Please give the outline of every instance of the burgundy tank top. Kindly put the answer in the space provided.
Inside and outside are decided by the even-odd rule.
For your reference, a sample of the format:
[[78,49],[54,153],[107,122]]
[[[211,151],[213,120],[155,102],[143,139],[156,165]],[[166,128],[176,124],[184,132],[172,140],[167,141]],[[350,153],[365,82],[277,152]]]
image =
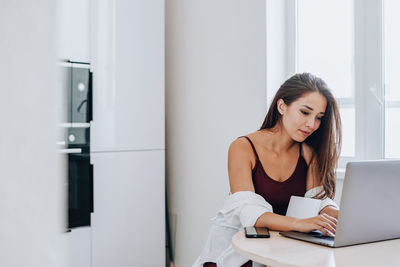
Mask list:
[[299,156],[295,170],[289,178],[282,182],[274,180],[268,176],[263,167],[253,144],[249,137],[243,136],[249,141],[255,155],[256,159],[255,165],[252,171],[252,178],[256,193],[262,196],[266,201],[272,205],[274,214],[286,215],[286,213],[291,196],[304,196],[306,189],[306,179],[308,166],[301,153],[301,142],[299,145]]

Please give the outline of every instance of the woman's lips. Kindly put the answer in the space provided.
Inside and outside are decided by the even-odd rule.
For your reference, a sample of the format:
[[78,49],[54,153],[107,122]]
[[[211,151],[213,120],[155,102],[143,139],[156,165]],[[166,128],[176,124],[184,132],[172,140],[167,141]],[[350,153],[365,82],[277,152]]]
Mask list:
[[304,130],[299,130],[303,135],[304,136],[306,137],[310,135],[311,133],[312,132],[302,131]]

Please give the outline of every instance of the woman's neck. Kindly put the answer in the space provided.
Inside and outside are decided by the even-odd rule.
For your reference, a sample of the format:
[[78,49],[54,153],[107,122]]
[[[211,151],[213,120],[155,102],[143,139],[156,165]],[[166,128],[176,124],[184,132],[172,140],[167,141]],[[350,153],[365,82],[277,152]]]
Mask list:
[[296,144],[296,143],[281,126],[277,124],[274,128],[270,129],[264,129],[260,131],[264,134],[263,135],[264,141],[263,142],[267,148],[278,155],[285,153],[292,149]]

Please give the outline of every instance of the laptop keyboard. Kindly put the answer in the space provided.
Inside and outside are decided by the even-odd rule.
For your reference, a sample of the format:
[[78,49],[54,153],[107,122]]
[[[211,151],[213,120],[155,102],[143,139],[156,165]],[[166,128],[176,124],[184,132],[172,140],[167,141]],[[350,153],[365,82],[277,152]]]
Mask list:
[[310,232],[310,235],[314,237],[317,237],[321,239],[330,240],[334,240],[334,237],[331,236],[327,236],[321,232],[317,230]]

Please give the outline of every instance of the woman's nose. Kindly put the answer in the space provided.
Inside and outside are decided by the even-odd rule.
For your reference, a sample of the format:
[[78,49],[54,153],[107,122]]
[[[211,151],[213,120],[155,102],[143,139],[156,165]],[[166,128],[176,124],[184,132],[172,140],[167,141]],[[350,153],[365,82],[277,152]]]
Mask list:
[[306,127],[312,129],[314,128],[315,123],[314,119],[308,119],[306,123]]

